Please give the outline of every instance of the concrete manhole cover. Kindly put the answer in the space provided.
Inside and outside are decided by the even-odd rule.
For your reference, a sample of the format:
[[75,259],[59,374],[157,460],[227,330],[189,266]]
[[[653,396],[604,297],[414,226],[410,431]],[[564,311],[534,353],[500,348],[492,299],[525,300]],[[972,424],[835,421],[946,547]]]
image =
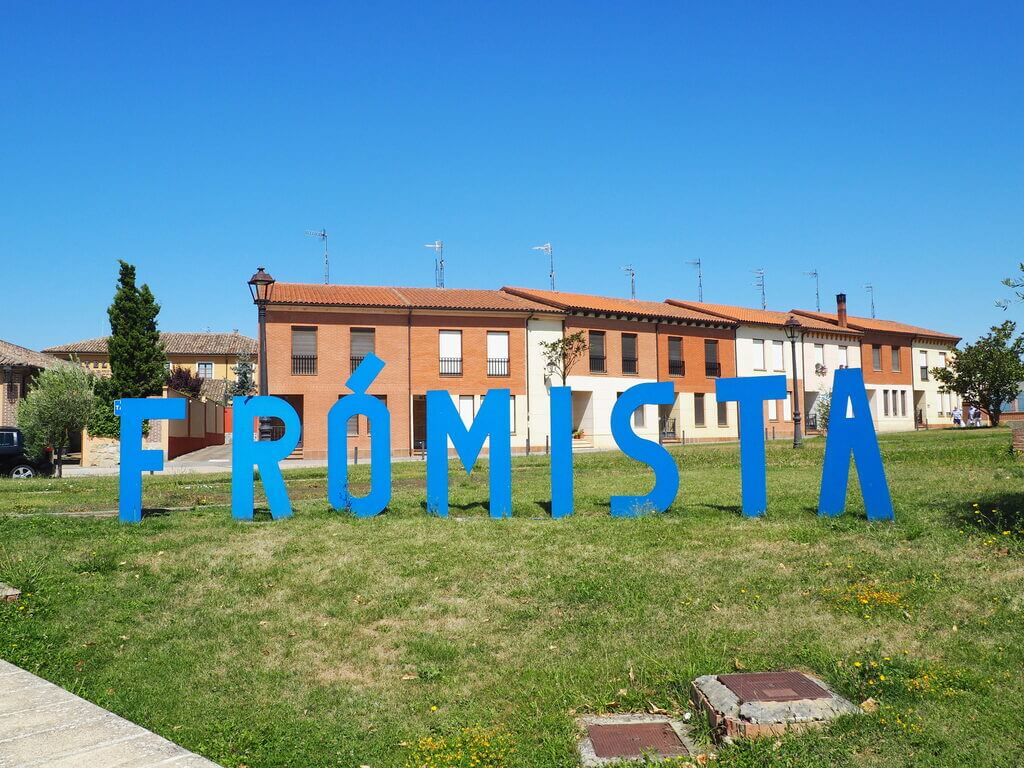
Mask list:
[[737,737],[755,738],[821,726],[841,715],[859,713],[860,709],[833,691],[827,684],[816,678],[794,671],[708,675],[696,678],[692,684],[691,697],[696,708],[707,716],[710,727],[718,740]]
[[693,746],[688,737],[688,727],[667,717],[641,714],[590,716],[581,718],[578,722],[584,735],[578,745],[582,766],[603,766],[622,761],[638,760],[645,757],[691,757],[694,753]]
[[764,673],[742,673],[719,675],[718,680],[727,687],[743,702],[755,701],[772,702],[793,701],[803,699],[823,699],[831,696],[826,690],[799,672],[768,672]]

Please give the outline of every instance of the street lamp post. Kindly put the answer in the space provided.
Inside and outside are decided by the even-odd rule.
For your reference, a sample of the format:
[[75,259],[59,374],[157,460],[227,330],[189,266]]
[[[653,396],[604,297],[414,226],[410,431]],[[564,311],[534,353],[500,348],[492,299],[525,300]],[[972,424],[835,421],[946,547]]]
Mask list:
[[792,345],[793,381],[792,387],[793,397],[793,419],[794,425],[793,448],[802,448],[802,443],[800,400],[798,392],[798,386],[796,340],[799,335],[802,344],[804,331],[803,326],[797,318],[791,315],[784,324],[785,333]]
[[[259,343],[259,395],[264,396],[268,395],[268,379],[266,325],[266,316],[267,306],[272,296],[275,280],[261,265],[248,282],[252,298],[258,309]],[[269,417],[261,416],[259,420],[259,441],[268,441],[272,439],[270,421]]]

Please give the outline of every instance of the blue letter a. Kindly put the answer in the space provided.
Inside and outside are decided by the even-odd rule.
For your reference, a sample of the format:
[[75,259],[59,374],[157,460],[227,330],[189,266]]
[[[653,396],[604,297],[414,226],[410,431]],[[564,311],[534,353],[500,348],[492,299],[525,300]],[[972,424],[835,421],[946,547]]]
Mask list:
[[491,389],[487,394],[470,428],[465,427],[448,391],[434,390],[426,392],[427,420],[427,511],[444,518],[448,513],[448,441],[450,437],[467,473],[471,473],[485,441],[489,437],[489,454],[490,516],[495,519],[512,515],[511,489],[510,391],[506,389]]
[[[855,462],[867,516],[871,520],[894,520],[894,511],[865,390],[862,371],[858,368],[835,370],[819,502],[819,515],[838,516],[845,510],[851,452]],[[848,407],[852,405],[852,417],[847,417]]]

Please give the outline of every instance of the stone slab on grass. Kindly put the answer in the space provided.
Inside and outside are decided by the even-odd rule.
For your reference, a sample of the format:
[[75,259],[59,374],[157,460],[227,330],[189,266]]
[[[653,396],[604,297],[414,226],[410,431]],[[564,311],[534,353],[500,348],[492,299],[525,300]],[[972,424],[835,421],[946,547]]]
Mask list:
[[215,763],[198,756],[151,732],[5,661],[0,660],[0,765],[4,768],[147,768],[158,765],[164,768],[220,768]]
[[13,602],[19,599],[21,595],[21,591],[20,590],[0,581],[0,601]]
[[789,732],[821,727],[839,716],[861,713],[858,707],[835,692],[828,684],[813,676],[804,674],[806,679],[822,689],[826,695],[815,698],[790,699],[781,701],[763,700],[741,701],[740,697],[715,675],[706,675],[695,679],[691,685],[691,698],[697,710],[705,715],[716,738],[720,740],[774,736]]

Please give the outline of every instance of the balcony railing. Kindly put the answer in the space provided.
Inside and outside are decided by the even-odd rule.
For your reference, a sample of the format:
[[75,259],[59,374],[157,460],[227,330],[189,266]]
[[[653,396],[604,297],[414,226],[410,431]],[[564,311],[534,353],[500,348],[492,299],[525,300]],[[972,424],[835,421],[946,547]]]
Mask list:
[[622,362],[622,374],[627,375],[636,374],[638,369],[638,358],[631,358],[623,357]]
[[488,358],[487,363],[487,375],[494,377],[505,377],[509,376],[509,358]]
[[920,377],[922,381],[929,381],[929,369],[927,365],[921,365],[920,368]]
[[721,376],[721,364],[718,362],[705,362],[705,375],[709,378],[716,378]]
[[606,357],[602,356],[590,355],[589,359],[590,361],[590,373],[606,373]]
[[292,375],[315,375],[317,372],[317,355],[292,355]]
[[676,376],[685,376],[685,362],[682,360],[669,360],[669,375]]
[[462,357],[457,358],[439,358],[439,372],[440,376],[462,376]]
[[365,355],[354,355],[350,357],[350,371],[354,372],[365,359]]

